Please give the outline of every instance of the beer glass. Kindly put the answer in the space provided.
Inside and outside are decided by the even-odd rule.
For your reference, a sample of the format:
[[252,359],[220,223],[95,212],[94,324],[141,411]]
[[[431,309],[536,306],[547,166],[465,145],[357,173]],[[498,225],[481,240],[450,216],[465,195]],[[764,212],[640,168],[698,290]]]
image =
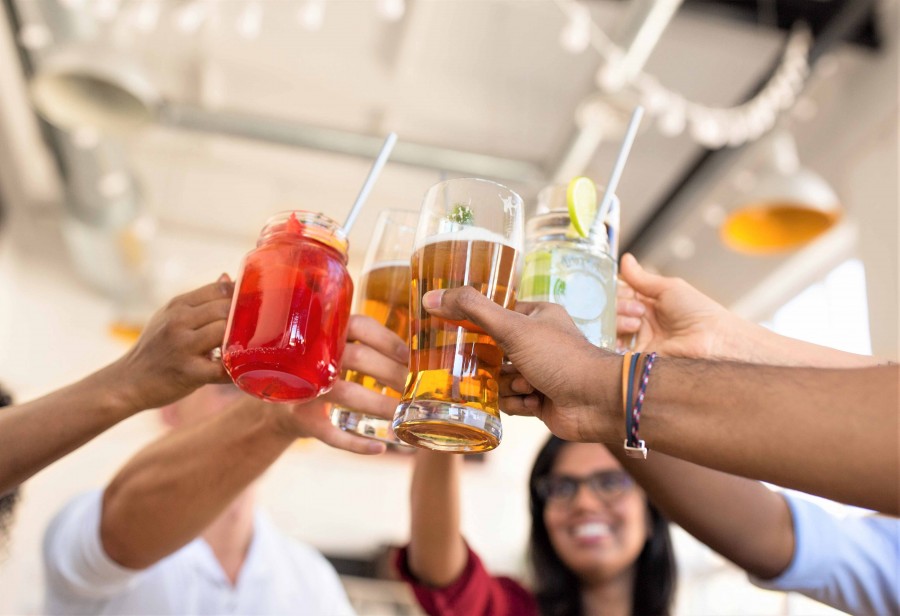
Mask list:
[[432,317],[422,308],[421,297],[430,290],[471,286],[503,307],[513,308],[522,262],[524,229],[522,199],[503,185],[481,179],[454,179],[437,184],[426,193],[420,215],[411,265],[410,314],[410,361],[406,387],[392,425],[398,438],[412,445],[446,452],[475,452],[491,450],[499,444],[502,434],[499,412],[499,374],[503,353],[494,340],[471,323],[459,323]]
[[[367,250],[355,308],[357,312],[373,318],[405,340],[409,337],[409,304],[410,258],[413,251],[418,215],[417,211],[385,210],[378,217],[373,235]],[[394,436],[391,421],[359,413],[346,408],[334,407],[331,412],[332,423],[343,430],[385,442],[407,446]],[[349,369],[343,376],[346,381],[358,383],[377,393],[400,399],[400,393],[369,376]]]

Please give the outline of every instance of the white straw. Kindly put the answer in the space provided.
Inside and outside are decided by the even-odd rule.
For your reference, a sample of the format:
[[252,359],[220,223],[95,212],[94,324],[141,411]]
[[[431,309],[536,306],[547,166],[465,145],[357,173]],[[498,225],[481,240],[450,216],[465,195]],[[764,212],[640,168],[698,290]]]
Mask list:
[[356,219],[383,167],[391,153],[397,140],[397,133],[391,132],[386,138],[376,159],[373,164],[365,181],[348,215],[342,228],[345,234],[349,234],[350,230]]
[[596,228],[603,223],[607,215],[626,161],[635,138],[644,110],[642,106],[638,105],[633,112],[622,143],[611,175],[606,187],[603,198],[599,207],[597,216],[592,225],[592,230]]

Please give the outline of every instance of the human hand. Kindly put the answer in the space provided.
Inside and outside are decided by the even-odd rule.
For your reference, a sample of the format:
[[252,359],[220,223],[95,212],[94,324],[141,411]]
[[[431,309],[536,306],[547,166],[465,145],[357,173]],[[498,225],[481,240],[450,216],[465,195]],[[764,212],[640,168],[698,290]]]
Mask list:
[[504,351],[514,368],[504,368],[501,380],[501,406],[505,412],[515,415],[533,415],[542,420],[554,434],[564,439],[595,442],[617,439],[613,435],[618,433],[616,417],[622,416],[618,382],[621,371],[621,358],[594,346],[587,341],[561,306],[545,303],[519,303],[514,311],[506,310],[469,286],[452,289],[432,291],[423,296],[423,307],[434,316],[459,322],[468,321],[492,336]]
[[165,406],[187,395],[199,387],[209,383],[226,383],[230,380],[220,360],[210,358],[210,352],[222,343],[235,283],[224,273],[216,282],[175,297],[153,315],[136,343],[126,354],[103,371],[110,391],[117,392],[124,405],[132,412]]
[[[315,438],[333,447],[361,454],[378,454],[385,452],[386,446],[382,443],[340,430],[331,423],[330,411],[333,404],[391,421],[398,402],[396,399],[376,393],[356,383],[338,380],[330,391],[315,400],[300,405],[285,405],[289,412],[282,419],[282,427],[296,438]],[[398,336],[369,317],[354,314],[350,319],[347,336],[348,342],[355,342],[346,346],[342,362],[343,368],[362,372],[397,390],[403,389],[407,373],[408,355],[408,345]]]
[[739,319],[722,306],[681,279],[661,276],[645,271],[631,254],[625,254],[620,261],[620,280],[617,286],[617,340],[619,348],[627,348],[634,339],[634,351],[654,351],[662,355],[692,358],[726,358],[728,343],[739,324]]

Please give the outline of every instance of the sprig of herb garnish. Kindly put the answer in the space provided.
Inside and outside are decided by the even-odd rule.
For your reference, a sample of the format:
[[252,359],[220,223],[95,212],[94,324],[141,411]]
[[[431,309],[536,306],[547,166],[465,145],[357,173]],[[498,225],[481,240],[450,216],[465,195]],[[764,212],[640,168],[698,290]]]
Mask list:
[[474,221],[474,214],[470,206],[462,203],[457,203],[450,214],[448,215],[447,219],[452,222],[463,225],[472,225]]

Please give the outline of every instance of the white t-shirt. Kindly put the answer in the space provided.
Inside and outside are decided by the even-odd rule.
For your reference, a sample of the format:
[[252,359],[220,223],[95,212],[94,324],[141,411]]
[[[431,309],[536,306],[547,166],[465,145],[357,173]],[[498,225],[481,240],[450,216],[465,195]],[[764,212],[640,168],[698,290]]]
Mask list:
[[753,583],[768,589],[798,592],[823,603],[852,614],[871,615],[900,615],[900,519],[877,515],[837,517],[813,503],[783,492],[791,511],[795,538],[795,548],[791,563],[781,575],[771,580],[762,580],[751,577]]
[[154,614],[292,614],[334,616],[354,613],[335,570],[319,552],[282,534],[263,513],[256,511],[251,545],[235,586],[230,583],[208,544],[201,537],[145,570],[126,569],[110,559],[103,550],[99,532],[103,492],[97,491],[79,496],[68,504],[52,521],[45,535],[43,552],[46,583],[44,613],[49,614]]

